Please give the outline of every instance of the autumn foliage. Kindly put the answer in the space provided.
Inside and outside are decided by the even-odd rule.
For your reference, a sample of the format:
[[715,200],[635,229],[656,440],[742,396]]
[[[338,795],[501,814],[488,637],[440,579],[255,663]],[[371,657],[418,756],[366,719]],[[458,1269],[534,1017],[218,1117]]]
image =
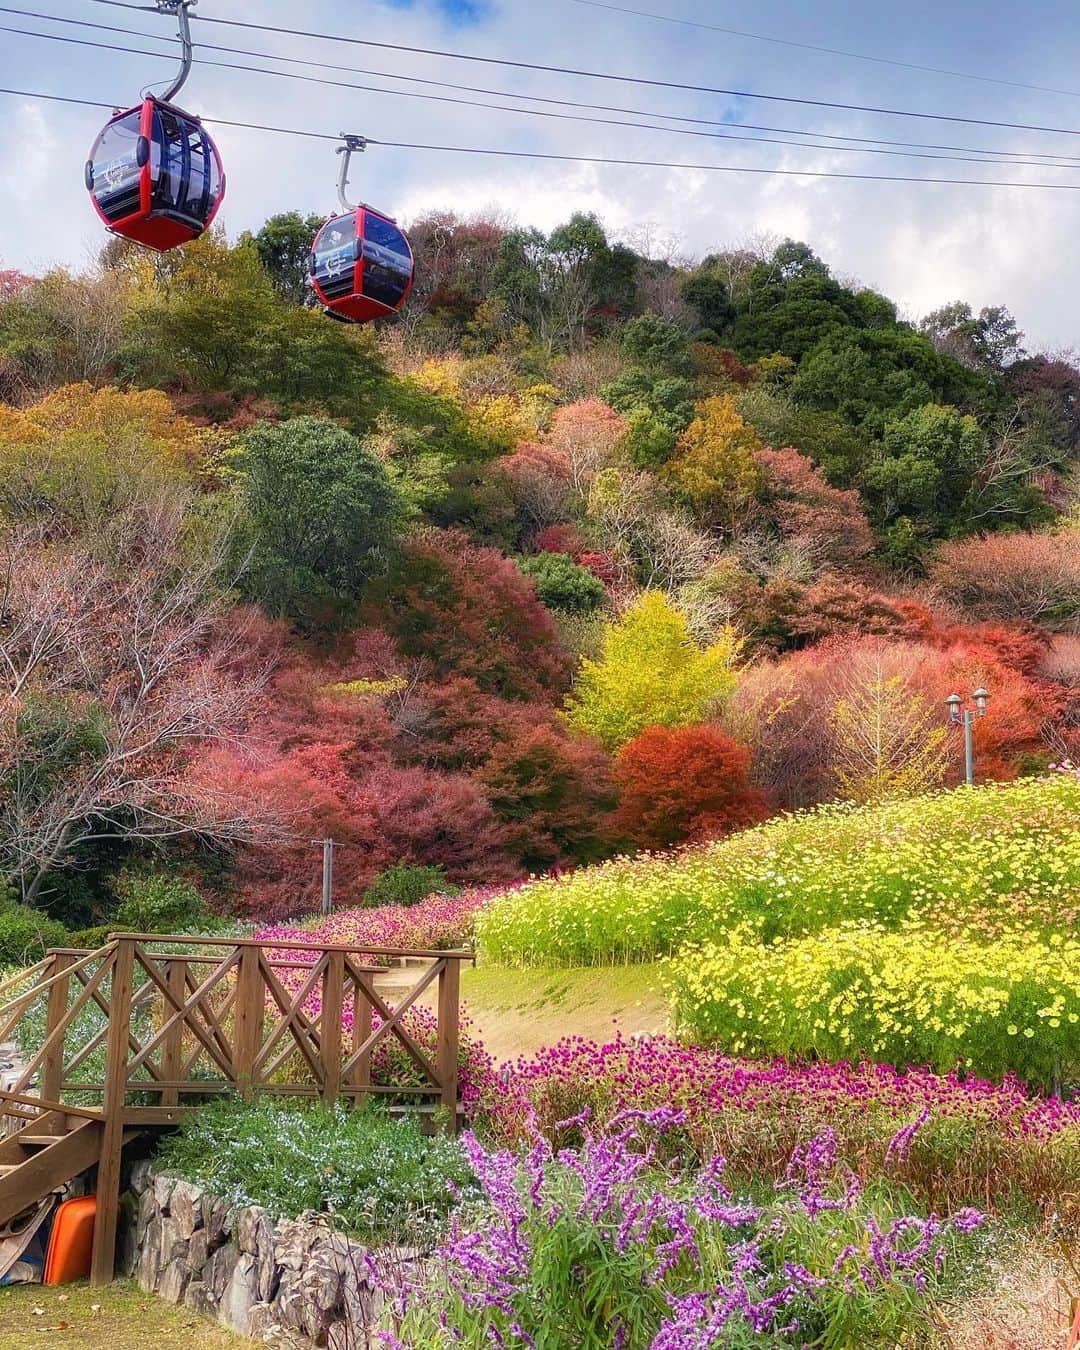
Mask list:
[[735,829],[762,821],[770,812],[765,793],[750,784],[751,751],[714,725],[692,725],[678,728],[650,727],[622,747],[616,756],[614,774],[620,797],[616,826],[638,848],[661,849],[685,842],[719,838]]

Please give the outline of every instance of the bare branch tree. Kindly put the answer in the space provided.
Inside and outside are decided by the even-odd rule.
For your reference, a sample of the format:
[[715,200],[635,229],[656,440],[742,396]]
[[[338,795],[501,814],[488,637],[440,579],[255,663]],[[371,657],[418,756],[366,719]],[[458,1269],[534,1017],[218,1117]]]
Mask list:
[[162,840],[192,834],[218,844],[250,842],[282,825],[255,802],[238,802],[217,792],[212,779],[191,771],[201,749],[240,741],[277,660],[273,645],[257,641],[261,619],[233,604],[226,583],[230,543],[224,531],[195,557],[187,546],[183,505],[174,502],[140,508],[113,537],[120,544],[113,565],[106,565],[88,541],[32,529],[12,529],[0,541],[0,864],[28,904],[37,901],[48,873],[69,864],[80,847],[106,839]]

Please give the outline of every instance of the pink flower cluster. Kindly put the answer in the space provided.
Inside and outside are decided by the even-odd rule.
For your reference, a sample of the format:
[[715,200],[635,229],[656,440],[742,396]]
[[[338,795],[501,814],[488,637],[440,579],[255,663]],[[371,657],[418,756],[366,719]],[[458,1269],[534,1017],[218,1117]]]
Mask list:
[[534,1110],[544,1125],[588,1104],[597,1122],[631,1102],[643,1108],[674,1104],[686,1110],[690,1125],[710,1127],[723,1115],[734,1113],[806,1120],[881,1116],[900,1121],[954,1117],[966,1118],[1007,1138],[1046,1139],[1069,1127],[1080,1129],[1080,1103],[1030,1095],[1015,1077],[998,1083],[916,1068],[901,1070],[882,1064],[837,1064],[739,1060],[660,1037],[629,1041],[620,1036],[603,1045],[572,1037],[502,1070],[503,1085],[490,1105],[497,1134],[507,1138],[524,1130]]
[[469,889],[458,896],[434,894],[412,907],[394,905],[346,910],[299,925],[274,925],[256,932],[255,937],[262,942],[311,940],[315,943],[356,946],[369,942],[373,948],[449,949],[471,944],[474,917],[493,895],[505,891],[506,885]]

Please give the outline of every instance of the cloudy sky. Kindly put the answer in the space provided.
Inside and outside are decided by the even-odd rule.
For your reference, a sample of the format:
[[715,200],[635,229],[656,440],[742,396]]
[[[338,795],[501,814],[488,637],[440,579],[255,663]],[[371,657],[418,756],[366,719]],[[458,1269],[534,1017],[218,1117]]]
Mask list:
[[[205,117],[331,133],[354,131],[385,141],[734,167],[1080,184],[1080,15],[1068,0],[1037,0],[1023,9],[991,0],[913,0],[904,6],[834,0],[760,0],[752,7],[723,0],[626,0],[621,8],[578,0],[201,0],[194,26],[199,61],[180,103]],[[1080,223],[1080,192],[816,178],[680,168],[587,164],[372,146],[353,174],[357,195],[407,220],[433,207],[465,214],[491,210],[549,229],[575,210],[595,210],[614,234],[692,256],[757,235],[789,235],[809,242],[835,269],[887,292],[911,318],[954,298],[1011,307],[1034,348],[1080,347],[1075,252]],[[82,266],[94,255],[102,234],[81,184],[85,151],[107,112],[0,94],[0,264],[38,273],[50,265]],[[0,32],[0,86],[127,106],[144,86],[168,82],[175,21],[143,9],[88,0],[21,0],[46,19],[0,12],[0,25],[163,53],[162,59]],[[213,125],[230,180],[222,221],[233,234],[279,210],[328,211],[334,206],[337,163],[332,143]],[[1073,134],[891,116],[552,73],[216,24],[210,19],[231,19],[381,42],[745,92],[1064,129]],[[939,146],[899,156],[731,139],[732,134],[794,140],[848,137]],[[522,99],[524,95],[633,110],[576,113],[634,125],[556,119],[508,111],[508,105],[576,112]],[[364,88],[342,88],[226,68],[209,61],[275,68]],[[1005,166],[922,156],[987,156],[1013,155]],[[393,76],[448,82],[501,95],[394,80]],[[329,63],[347,70],[281,65],[273,57]],[[1076,170],[1039,163],[1054,155],[1077,158]],[[680,124],[724,137],[675,134]],[[77,26],[72,21],[121,27],[121,33]],[[254,56],[211,50],[207,44],[263,54]]]

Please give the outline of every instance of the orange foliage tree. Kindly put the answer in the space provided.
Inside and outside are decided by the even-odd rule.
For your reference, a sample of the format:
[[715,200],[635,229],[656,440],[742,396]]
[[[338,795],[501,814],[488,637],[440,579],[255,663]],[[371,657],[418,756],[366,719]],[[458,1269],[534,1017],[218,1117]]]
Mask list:
[[765,818],[770,813],[766,794],[750,784],[751,752],[716,725],[703,724],[674,728],[651,726],[621,748],[615,759],[614,778],[620,796],[615,825],[637,847],[660,849],[684,842],[716,838]]

